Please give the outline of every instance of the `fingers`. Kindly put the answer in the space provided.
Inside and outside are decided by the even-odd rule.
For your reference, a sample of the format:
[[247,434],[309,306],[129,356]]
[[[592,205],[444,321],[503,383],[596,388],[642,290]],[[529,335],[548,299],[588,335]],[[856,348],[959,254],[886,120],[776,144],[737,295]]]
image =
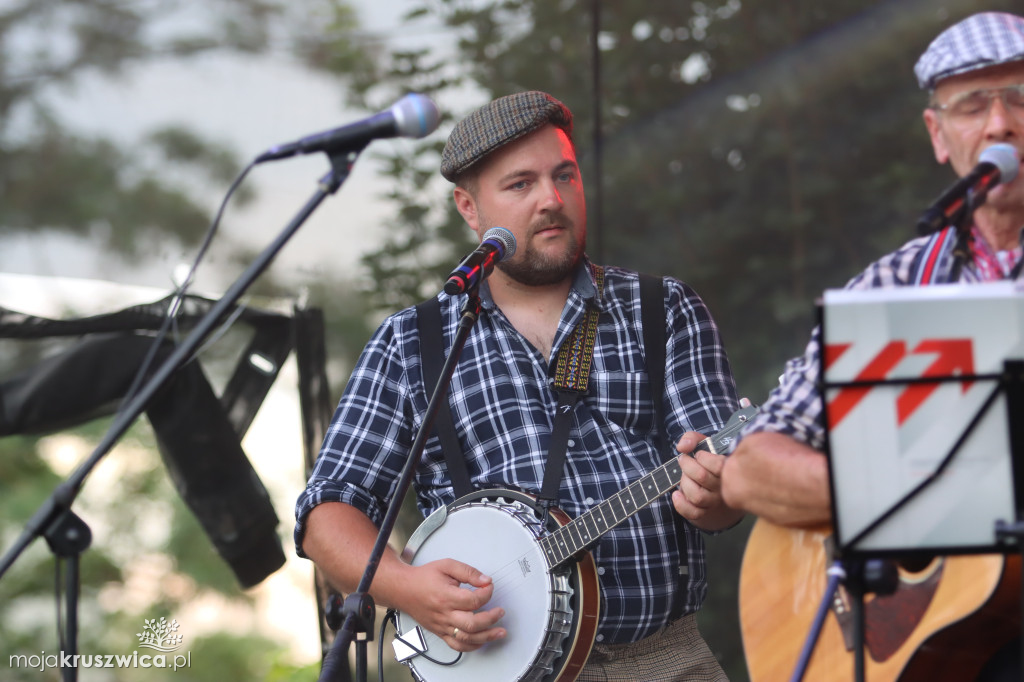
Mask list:
[[685,495],[681,490],[677,489],[672,492],[671,499],[675,512],[685,518],[690,519],[694,516],[699,513],[699,509],[694,506],[686,499]]
[[457,589],[446,595],[450,606],[456,609],[472,612],[484,607],[493,595],[493,586],[491,578],[478,570],[464,563],[449,559],[438,562],[440,566],[449,579],[449,584]]
[[496,627],[497,621],[506,614],[503,608],[495,608],[487,611],[475,613],[465,612],[457,612],[453,614],[454,620],[460,624],[452,627],[444,637],[447,644],[452,648],[458,651],[472,651],[487,643],[504,638],[507,633],[503,627]]
[[703,451],[699,451],[693,455],[680,455],[678,459],[683,478],[688,478],[696,482],[705,488],[715,491],[720,490],[722,471],[727,458],[723,455],[719,455]]
[[694,453],[681,455],[678,460],[681,471],[680,482],[677,490],[672,493],[672,502],[677,513],[691,520],[701,519],[708,512],[715,509],[721,505],[721,474],[727,457],[703,450],[692,452],[703,438],[701,434],[692,431],[684,434],[677,443],[677,451],[684,453]]
[[726,458],[712,453],[698,452],[696,458],[684,455],[679,458],[682,472],[679,486],[672,494],[672,503],[676,512],[699,528],[708,531],[717,531],[726,529],[738,523],[743,518],[743,511],[730,508],[725,502],[722,493],[720,474]]
[[445,570],[460,583],[467,584],[477,588],[488,587],[491,583],[491,578],[475,568],[467,564],[454,560],[447,560],[445,563]]
[[504,609],[497,607],[483,611],[479,611],[491,600],[493,593],[493,584],[491,578],[473,567],[454,560],[449,560],[444,563],[444,568],[454,582],[458,582],[459,594],[452,598],[452,605],[457,609],[451,613],[452,626],[444,636],[449,646],[458,651],[472,651],[487,643],[504,637],[506,633],[505,628],[495,627],[497,621],[505,615]]
[[704,438],[702,434],[692,431],[685,432],[676,445],[676,450],[681,453],[692,453],[697,446]]
[[506,614],[502,607],[485,608],[493,596],[494,588],[491,578],[473,567],[453,559],[443,559],[427,563],[414,569],[413,579],[408,583],[408,602],[398,607],[411,616],[421,625],[443,639],[450,648],[463,652],[472,651],[487,643],[507,636],[504,628],[496,627],[496,623]]

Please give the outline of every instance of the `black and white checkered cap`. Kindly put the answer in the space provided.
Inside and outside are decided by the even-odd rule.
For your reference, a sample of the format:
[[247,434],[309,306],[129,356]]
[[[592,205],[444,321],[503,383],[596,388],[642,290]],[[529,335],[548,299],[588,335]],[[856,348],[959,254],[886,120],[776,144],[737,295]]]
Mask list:
[[572,127],[572,114],[565,105],[547,93],[536,91],[527,91],[495,99],[467,116],[453,128],[442,153],[441,174],[452,183],[466,170],[497,149],[549,123],[561,128],[571,135]]
[[919,59],[914,69],[921,89],[932,90],[940,80],[955,75],[1019,60],[1024,60],[1024,18],[1009,13],[995,12],[986,12],[973,15],[950,27],[935,38]]

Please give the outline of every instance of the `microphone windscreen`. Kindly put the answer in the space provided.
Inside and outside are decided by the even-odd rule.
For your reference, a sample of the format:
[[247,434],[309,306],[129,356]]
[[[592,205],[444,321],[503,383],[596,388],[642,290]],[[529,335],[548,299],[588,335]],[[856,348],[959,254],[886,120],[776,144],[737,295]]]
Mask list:
[[391,108],[391,112],[394,118],[398,135],[403,137],[416,138],[422,138],[433,132],[438,127],[440,116],[437,106],[430,98],[418,93],[410,93],[399,100]]
[[999,169],[1000,174],[999,183],[1004,184],[1013,181],[1019,172],[1019,160],[1016,148],[1007,143],[999,143],[990,146],[983,150],[979,158],[979,162],[985,162],[993,164]]
[[481,241],[485,241],[492,239],[501,243],[504,247],[504,251],[498,261],[510,258],[514,255],[517,247],[515,237],[508,229],[501,227],[492,227],[485,232]]

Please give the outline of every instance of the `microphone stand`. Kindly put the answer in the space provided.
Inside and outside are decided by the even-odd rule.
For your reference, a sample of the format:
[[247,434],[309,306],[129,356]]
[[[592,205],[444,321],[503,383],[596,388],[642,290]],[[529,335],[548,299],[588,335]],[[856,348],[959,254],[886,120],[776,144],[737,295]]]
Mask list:
[[[77,654],[77,607],[80,587],[79,558],[91,542],[91,532],[87,524],[71,511],[71,507],[90,472],[118,441],[142,412],[151,398],[190,357],[234,306],[248,288],[266,269],[287,242],[327,196],[334,193],[347,178],[358,155],[368,142],[328,152],[332,168],[319,182],[316,192],[276,239],[264,250],[199,321],[189,334],[115,417],[108,431],[89,457],[63,482],[59,485],[30,519],[12,547],[0,559],[0,579],[24,551],[39,536],[44,536],[56,557],[68,559],[65,633],[61,636],[71,655]],[[62,667],[64,682],[73,682],[76,678],[76,667]]]
[[447,391],[457,362],[467,338],[479,316],[481,305],[479,294],[479,281],[467,290],[468,297],[463,307],[453,342],[453,347],[443,366],[422,423],[400,475],[392,501],[384,517],[365,569],[356,590],[345,599],[342,610],[345,619],[322,666],[319,682],[335,682],[348,679],[337,668],[347,662],[347,652],[350,644],[357,633],[365,636],[356,639],[356,665],[358,682],[366,682],[366,641],[373,638],[374,604],[369,589],[394,527],[403,501],[411,484],[417,466],[443,400],[447,399]]
[[[1024,412],[1024,360],[1005,360],[1004,365],[1004,379],[1006,386],[1006,399],[1011,462],[1013,463],[1013,490],[1015,498],[1016,518],[1012,522],[996,521],[996,539],[1004,542],[1009,541],[1016,545],[1020,556],[1024,561],[1024,469],[1021,465],[1024,460],[1024,426],[1020,417]],[[1017,671],[1024,671],[1024,628],[1018,637],[1020,650],[1017,656]],[[1024,574],[1021,576],[1021,612],[1024,616]]]
[[827,571],[828,581],[817,610],[810,630],[807,635],[798,660],[791,677],[791,682],[801,682],[805,674],[834,598],[836,592],[846,577],[846,572],[841,562],[837,561]]
[[865,596],[870,593],[882,596],[894,593],[899,579],[895,563],[884,559],[859,559],[841,558],[834,560],[827,572],[828,581],[811,627],[807,635],[798,660],[789,682],[801,682],[805,675],[828,614],[837,599],[836,595],[841,586],[845,587],[851,616],[853,648],[853,681],[864,682],[866,669],[865,649],[866,645],[865,634],[866,625]]
[[921,236],[929,235],[944,229],[948,226],[954,227],[959,235],[964,235],[970,230],[973,213],[984,204],[987,198],[988,188],[980,188],[977,190],[969,189],[965,195],[948,216],[937,206],[933,206],[922,213],[917,222],[917,233]]

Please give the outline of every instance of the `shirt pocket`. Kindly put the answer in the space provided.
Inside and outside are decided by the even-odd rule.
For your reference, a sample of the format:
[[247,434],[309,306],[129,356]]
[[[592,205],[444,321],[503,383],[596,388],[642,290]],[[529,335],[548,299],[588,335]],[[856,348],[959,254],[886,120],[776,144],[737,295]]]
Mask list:
[[610,422],[630,431],[645,433],[651,429],[653,424],[653,406],[650,381],[646,372],[611,370],[596,370],[592,372],[589,395],[592,404],[601,415]]

